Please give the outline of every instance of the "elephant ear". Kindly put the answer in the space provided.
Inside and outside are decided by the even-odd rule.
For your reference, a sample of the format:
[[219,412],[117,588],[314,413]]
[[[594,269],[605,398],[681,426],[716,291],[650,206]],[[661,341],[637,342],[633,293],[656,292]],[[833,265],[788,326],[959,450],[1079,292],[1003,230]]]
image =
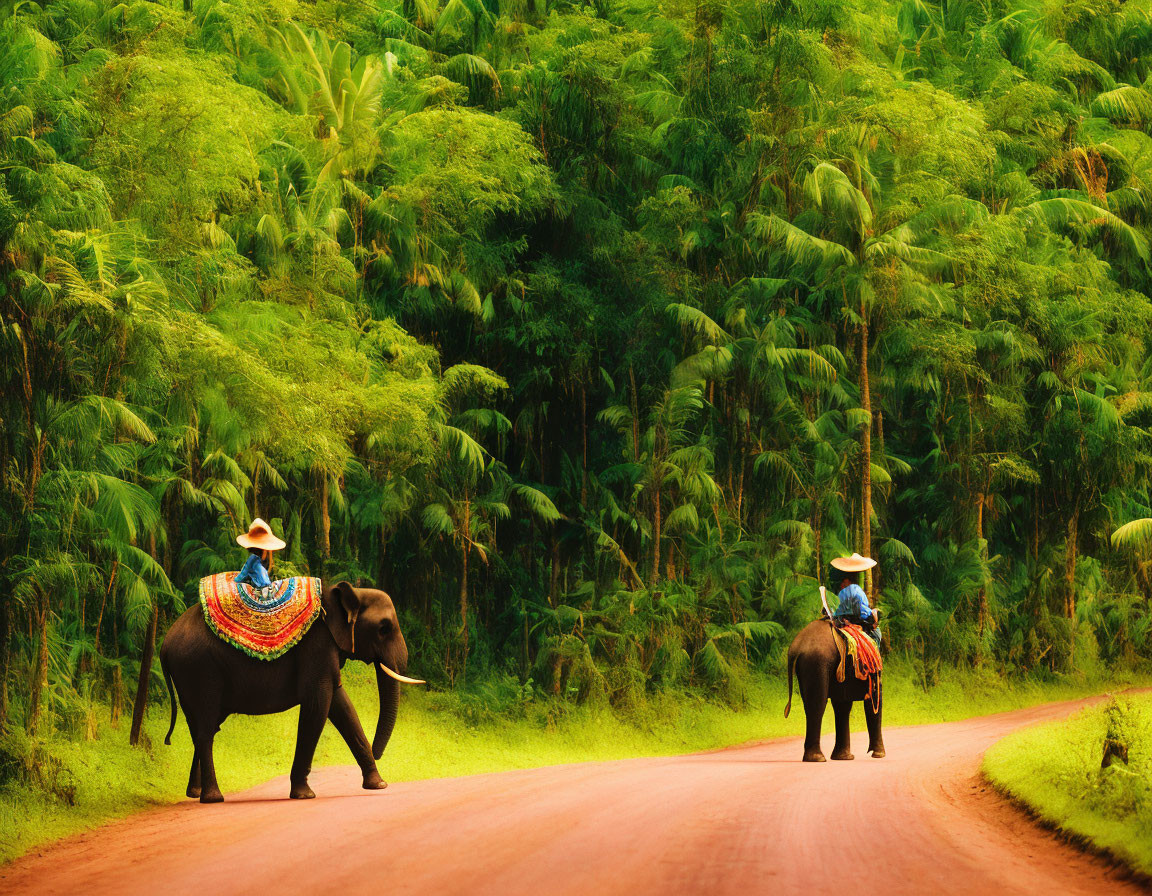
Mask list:
[[332,635],[341,651],[350,654],[355,654],[355,626],[361,606],[359,596],[353,586],[348,581],[341,581],[332,587],[331,592],[334,604],[325,615],[325,620]]

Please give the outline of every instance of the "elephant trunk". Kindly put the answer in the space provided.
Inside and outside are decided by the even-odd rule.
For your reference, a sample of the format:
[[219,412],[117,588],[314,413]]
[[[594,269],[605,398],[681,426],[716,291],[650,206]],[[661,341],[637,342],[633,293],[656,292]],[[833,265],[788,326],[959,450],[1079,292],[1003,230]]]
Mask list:
[[391,737],[397,717],[398,709],[400,684],[396,679],[387,675],[377,664],[376,673],[379,693],[380,707],[379,717],[372,745],[373,756],[376,760],[380,759]]

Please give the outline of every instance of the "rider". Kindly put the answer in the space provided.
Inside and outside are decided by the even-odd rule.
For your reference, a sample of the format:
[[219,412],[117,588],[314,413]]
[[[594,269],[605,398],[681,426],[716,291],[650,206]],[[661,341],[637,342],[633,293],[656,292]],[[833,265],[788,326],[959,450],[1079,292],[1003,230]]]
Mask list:
[[866,593],[858,583],[860,573],[877,565],[875,560],[854,553],[849,557],[838,557],[832,561],[832,566],[841,573],[841,582],[838,597],[838,607],[834,614],[834,618],[847,620],[861,625],[878,643],[881,636],[878,624],[879,610],[870,607]]
[[275,536],[268,525],[262,519],[258,518],[252,522],[248,532],[237,537],[237,543],[249,550],[249,556],[239,574],[235,577],[234,582],[247,584],[261,591],[271,586],[269,574],[272,567],[272,552],[283,549],[286,545],[284,541]]

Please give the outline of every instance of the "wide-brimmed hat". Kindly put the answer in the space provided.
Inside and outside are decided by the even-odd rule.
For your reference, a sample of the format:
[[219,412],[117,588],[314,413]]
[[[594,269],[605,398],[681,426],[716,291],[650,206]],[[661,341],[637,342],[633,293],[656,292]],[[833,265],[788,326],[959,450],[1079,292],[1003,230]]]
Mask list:
[[286,543],[273,534],[268,524],[258,517],[251,524],[247,533],[239,535],[236,540],[242,547],[276,551],[285,548]]
[[854,552],[850,557],[839,557],[832,560],[831,565],[836,569],[847,572],[860,572],[871,568],[877,565],[876,561],[870,558],[866,557]]

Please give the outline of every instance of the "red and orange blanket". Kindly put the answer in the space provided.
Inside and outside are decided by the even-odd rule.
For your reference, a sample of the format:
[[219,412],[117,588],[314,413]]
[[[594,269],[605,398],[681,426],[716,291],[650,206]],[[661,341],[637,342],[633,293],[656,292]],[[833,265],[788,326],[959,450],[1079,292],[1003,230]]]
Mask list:
[[852,656],[856,677],[861,680],[882,671],[882,659],[876,642],[859,625],[847,623],[837,629],[847,642],[848,655]]
[[[879,710],[880,695],[879,678],[882,668],[882,660],[877,643],[858,624],[844,623],[833,629],[843,637],[847,655],[852,658],[854,673],[857,679],[867,681],[868,687],[865,699],[871,703],[874,712]],[[841,650],[841,664],[837,671],[837,680],[844,681],[844,658],[845,650]]]
[[282,655],[300,640],[321,612],[321,583],[318,578],[294,577],[276,581],[265,593],[248,585],[233,582],[239,572],[225,572],[200,579],[199,596],[207,624],[221,638],[250,656],[264,660],[272,660]]

